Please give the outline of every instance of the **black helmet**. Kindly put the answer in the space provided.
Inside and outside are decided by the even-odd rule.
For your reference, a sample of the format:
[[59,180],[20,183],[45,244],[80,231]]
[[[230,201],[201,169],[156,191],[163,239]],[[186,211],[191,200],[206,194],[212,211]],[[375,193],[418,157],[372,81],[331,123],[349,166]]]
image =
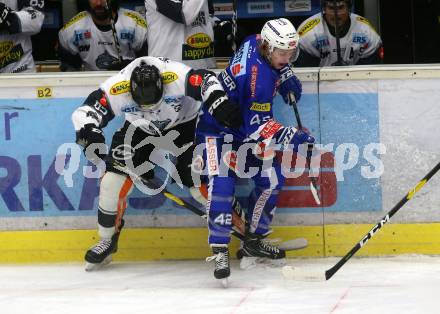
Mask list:
[[136,103],[140,106],[145,109],[151,107],[155,105],[161,100],[163,93],[163,83],[158,68],[152,65],[147,65],[145,62],[141,61],[140,65],[134,68],[130,78],[130,88],[131,94]]

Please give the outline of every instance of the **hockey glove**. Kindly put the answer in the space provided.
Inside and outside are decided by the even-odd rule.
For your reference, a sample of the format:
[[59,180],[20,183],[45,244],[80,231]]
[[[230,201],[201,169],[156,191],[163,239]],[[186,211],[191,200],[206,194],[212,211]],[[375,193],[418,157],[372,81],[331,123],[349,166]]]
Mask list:
[[241,126],[243,121],[240,109],[238,105],[230,102],[226,95],[223,91],[214,91],[209,97],[205,104],[208,108],[208,112],[220,123],[226,127],[234,129],[237,129]]
[[264,124],[255,132],[251,134],[250,138],[259,142],[263,142],[270,143],[278,145],[277,150],[284,150],[293,149],[293,151],[298,152],[299,145],[304,143],[308,143],[312,144],[315,142],[315,138],[303,130],[299,130],[293,127],[286,127],[274,120],[269,120]]
[[77,132],[76,137],[76,143],[82,146],[85,155],[88,160],[95,164],[99,163],[99,159],[104,160],[107,153],[105,148],[104,150],[105,143],[105,139],[102,130],[93,124],[87,124]]
[[3,27],[6,22],[11,11],[11,9],[7,6],[4,3],[0,2],[0,28],[2,25]]
[[113,61],[111,61],[113,62],[109,65],[108,70],[120,71],[133,61],[133,60],[126,59],[122,59],[122,61],[118,59],[117,59]]
[[286,103],[290,104],[289,99],[288,93],[293,92],[296,102],[300,100],[302,93],[302,85],[298,78],[295,75],[291,66],[287,66],[280,70],[280,74],[281,72],[279,93],[283,98]]

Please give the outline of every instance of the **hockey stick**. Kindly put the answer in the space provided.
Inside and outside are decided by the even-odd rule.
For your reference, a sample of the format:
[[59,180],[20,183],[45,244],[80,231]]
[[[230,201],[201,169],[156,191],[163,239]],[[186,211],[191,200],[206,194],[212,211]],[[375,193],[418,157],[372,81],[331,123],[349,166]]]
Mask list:
[[237,30],[237,21],[238,17],[237,6],[237,0],[233,0],[232,3],[233,10],[232,19],[231,24],[232,22],[232,49],[234,53],[235,53],[237,46],[236,42]]
[[[162,188],[160,184],[157,183],[152,180],[148,180],[144,179],[130,170],[125,166],[122,171],[128,174],[133,181],[141,184],[152,190],[159,190],[161,194],[162,194],[176,204],[181,206],[189,210],[202,218],[202,219],[207,220],[207,215],[205,211],[187,202],[181,198],[170,192],[166,188]],[[244,240],[245,234],[244,223],[241,216],[233,209],[232,211],[233,217],[232,221],[233,225],[232,231],[231,233],[240,240]],[[287,251],[292,250],[296,250],[304,248],[308,245],[308,241],[304,238],[297,238],[283,242],[279,246],[280,248]]]
[[412,189],[388,212],[365,236],[341,259],[332,267],[324,272],[326,273],[303,270],[297,268],[293,268],[290,266],[285,266],[283,269],[283,275],[287,278],[301,280],[323,281],[328,280],[360,249],[383,227],[383,225],[390,221],[390,218],[408,202],[426,183],[433,175],[437,173],[440,168],[440,163],[438,163],[423,179],[418,182],[416,186]]
[[[310,189],[314,199],[317,204],[320,205],[321,203],[318,193],[317,183],[316,181],[316,177],[313,176],[312,172],[311,163],[311,159],[313,151],[314,146],[313,144],[309,144],[307,149],[306,162],[306,166],[309,170],[310,185]],[[289,104],[294,110],[299,129],[303,128],[298,109],[296,101],[294,94],[291,91],[288,95]]]
[[[187,202],[181,198],[170,192],[165,188],[161,192],[161,193],[176,204],[181,206],[187,209],[201,217],[202,219],[207,220],[207,216],[206,212],[199,208]],[[298,238],[283,242],[278,246],[282,249],[287,251],[301,249],[307,246],[308,244],[307,240],[303,238]],[[245,230],[239,227],[239,223],[245,224],[239,214],[233,209],[232,213],[233,217],[232,221],[233,223],[232,234],[240,240],[244,240],[245,236]],[[136,180],[140,179],[141,183],[151,189],[158,189],[160,185],[158,185],[151,180],[146,180],[140,177],[139,176]]]
[[112,1],[110,0],[103,2],[105,3],[105,7],[110,13],[110,21],[113,39],[114,39],[115,45],[120,63],[124,62],[123,61],[120,45],[117,35],[116,29],[115,26],[115,22],[113,18],[113,11],[111,10],[111,6],[108,4]]
[[339,31],[339,20],[337,12],[338,12],[336,4],[337,0],[333,0],[333,3],[334,7],[333,7],[335,18],[335,28],[336,46],[337,60],[337,64],[335,65],[340,65],[338,66],[344,65],[341,54],[340,38]]

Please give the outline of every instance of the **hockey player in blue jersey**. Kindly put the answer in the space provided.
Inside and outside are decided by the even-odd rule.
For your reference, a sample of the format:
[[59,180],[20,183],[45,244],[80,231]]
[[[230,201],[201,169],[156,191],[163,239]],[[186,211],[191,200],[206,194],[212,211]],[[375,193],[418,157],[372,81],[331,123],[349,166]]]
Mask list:
[[286,127],[274,120],[272,107],[274,97],[278,91],[286,101],[293,95],[296,100],[300,99],[302,91],[301,83],[294,74],[290,65],[296,58],[299,52],[297,48],[299,37],[294,26],[286,19],[282,18],[268,21],[263,27],[260,35],[253,35],[247,38],[231,59],[226,69],[219,74],[219,78],[231,102],[239,105],[243,121],[239,129],[225,128],[217,122],[208,110],[204,110],[197,127],[197,141],[203,149],[203,158],[208,181],[208,201],[206,207],[208,214],[209,242],[214,255],[206,260],[216,260],[214,274],[215,278],[225,280],[230,275],[228,246],[230,239],[232,217],[231,204],[233,199],[237,177],[243,177],[246,171],[249,178],[252,166],[258,169],[251,177],[255,184],[255,188],[249,197],[249,203],[246,220],[248,224],[245,238],[241,252],[244,256],[240,265],[242,269],[254,264],[257,258],[267,258],[274,262],[284,262],[286,252],[264,240],[270,231],[269,227],[275,212],[278,194],[284,182],[280,163],[264,148],[273,147],[279,150],[298,150],[300,143],[314,143],[314,138],[304,131],[291,127]]

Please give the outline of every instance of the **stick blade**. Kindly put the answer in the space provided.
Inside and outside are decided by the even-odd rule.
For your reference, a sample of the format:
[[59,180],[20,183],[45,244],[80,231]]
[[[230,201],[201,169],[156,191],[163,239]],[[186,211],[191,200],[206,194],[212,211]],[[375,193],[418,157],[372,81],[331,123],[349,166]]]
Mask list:
[[279,248],[286,251],[297,250],[307,247],[308,243],[307,239],[303,238],[298,238],[294,239],[280,243]]
[[289,265],[287,265],[282,268],[282,272],[283,276],[287,279],[299,281],[306,281],[311,282],[309,281],[317,282],[326,281],[326,277],[324,272],[321,272],[313,269],[307,268],[303,268],[293,267]]

